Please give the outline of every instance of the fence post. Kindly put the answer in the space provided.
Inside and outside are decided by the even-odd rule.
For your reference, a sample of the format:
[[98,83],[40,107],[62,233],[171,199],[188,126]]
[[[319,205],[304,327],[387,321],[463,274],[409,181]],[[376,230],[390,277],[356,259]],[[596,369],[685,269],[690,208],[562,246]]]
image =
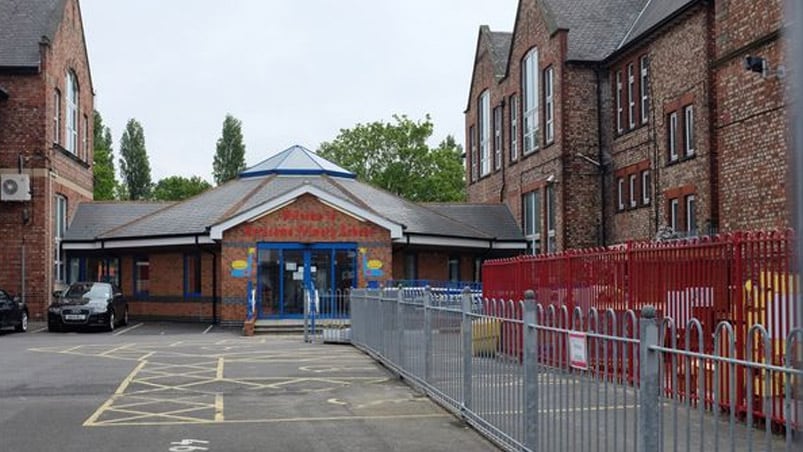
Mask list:
[[660,390],[660,353],[650,348],[658,344],[658,326],[656,316],[656,310],[654,306],[648,305],[642,308],[640,321],[639,352],[639,387],[638,450],[644,452],[654,452],[659,450],[659,438],[660,406],[659,402]]
[[424,376],[425,382],[430,383],[432,379],[433,340],[432,329],[432,312],[431,308],[432,304],[431,290],[430,286],[426,286],[424,294],[424,335],[425,345]]
[[471,312],[471,295],[470,288],[464,287],[462,294],[462,323],[461,327],[463,339],[462,349],[463,357],[463,398],[462,403],[464,415],[473,406],[472,395],[473,388],[472,383],[472,327],[470,314]]
[[536,315],[535,294],[533,290],[526,290],[524,296],[523,317],[524,339],[523,356],[524,364],[524,378],[525,428],[525,446],[532,450],[536,450],[538,438],[538,403],[539,399],[538,358],[538,333],[535,326],[537,321]]
[[403,362],[404,350],[404,327],[403,310],[404,292],[403,288],[399,288],[396,303],[396,327],[398,331],[396,357],[397,355],[397,364],[400,370],[404,368]]

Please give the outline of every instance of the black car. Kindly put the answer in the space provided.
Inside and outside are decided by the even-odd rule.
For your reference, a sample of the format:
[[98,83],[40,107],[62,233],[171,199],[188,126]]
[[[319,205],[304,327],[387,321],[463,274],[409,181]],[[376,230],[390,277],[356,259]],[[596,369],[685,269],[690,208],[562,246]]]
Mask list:
[[128,325],[128,306],[119,288],[112,284],[101,282],[80,282],[71,284],[64,292],[54,292],[55,299],[48,309],[48,331],[60,331],[68,328],[89,327],[100,327],[112,332],[117,325]]
[[4,290],[0,289],[0,329],[5,328],[13,328],[19,332],[23,332],[27,331],[28,325],[28,309],[18,296],[12,296]]

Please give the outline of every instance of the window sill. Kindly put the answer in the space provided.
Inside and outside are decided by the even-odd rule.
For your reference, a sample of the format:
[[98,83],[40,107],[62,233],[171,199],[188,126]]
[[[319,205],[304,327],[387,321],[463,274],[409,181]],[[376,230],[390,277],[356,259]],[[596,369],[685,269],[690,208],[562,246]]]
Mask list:
[[668,161],[665,166],[669,167],[683,163],[695,159],[697,155],[696,151],[695,153],[685,156],[680,156],[676,159]]
[[540,147],[527,152],[522,154],[522,159],[526,158],[538,153],[539,152],[541,148]]
[[617,138],[623,137],[641,129],[644,127],[649,125],[649,121],[645,123],[640,123],[631,128],[629,127],[624,129],[620,131],[615,129],[614,135],[614,139],[619,139]]
[[648,204],[639,204],[636,206],[625,206],[624,208],[620,208],[617,206],[616,214],[625,213],[630,212],[637,211],[650,207],[651,203],[646,203]]
[[90,169],[90,165],[82,160],[75,154],[69,151],[59,144],[54,142],[53,148],[76,163],[80,165],[86,169]]

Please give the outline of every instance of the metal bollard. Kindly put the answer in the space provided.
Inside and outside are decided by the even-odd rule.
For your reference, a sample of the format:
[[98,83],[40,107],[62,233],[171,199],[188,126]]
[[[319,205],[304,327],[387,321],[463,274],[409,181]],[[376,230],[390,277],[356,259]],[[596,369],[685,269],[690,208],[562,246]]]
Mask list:
[[535,294],[533,290],[527,290],[524,295],[523,310],[523,316],[524,340],[523,353],[525,392],[524,396],[525,422],[525,445],[531,450],[536,450],[538,438],[538,404],[539,398],[538,357],[538,336],[536,326],[537,319],[536,315]]
[[462,322],[461,327],[463,342],[462,352],[463,356],[463,388],[462,407],[464,412],[469,411],[473,405],[472,365],[472,326],[470,314],[471,312],[471,293],[470,288],[465,287],[462,293]]
[[432,382],[432,372],[433,368],[432,364],[433,356],[432,317],[432,296],[430,286],[426,286],[424,294],[424,333],[425,347],[424,370],[424,379],[428,384]]
[[644,452],[654,452],[659,450],[660,441],[658,436],[660,417],[660,406],[659,402],[660,392],[660,353],[650,348],[658,345],[658,326],[656,318],[656,309],[649,305],[642,308],[640,323],[639,352],[639,394],[640,414],[638,420],[638,450]]

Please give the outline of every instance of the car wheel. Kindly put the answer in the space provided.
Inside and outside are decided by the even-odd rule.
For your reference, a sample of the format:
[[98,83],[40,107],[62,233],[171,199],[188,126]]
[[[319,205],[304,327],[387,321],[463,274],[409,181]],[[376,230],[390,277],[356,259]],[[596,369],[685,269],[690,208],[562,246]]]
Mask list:
[[26,332],[28,329],[28,313],[24,310],[21,315],[20,321],[16,328],[15,328],[17,332]]
[[114,330],[116,325],[115,324],[116,320],[115,318],[114,311],[109,310],[109,321],[107,326],[107,330],[111,332],[112,331]]
[[127,326],[129,323],[129,314],[127,305],[124,309],[123,318],[122,316],[121,322],[121,326]]

